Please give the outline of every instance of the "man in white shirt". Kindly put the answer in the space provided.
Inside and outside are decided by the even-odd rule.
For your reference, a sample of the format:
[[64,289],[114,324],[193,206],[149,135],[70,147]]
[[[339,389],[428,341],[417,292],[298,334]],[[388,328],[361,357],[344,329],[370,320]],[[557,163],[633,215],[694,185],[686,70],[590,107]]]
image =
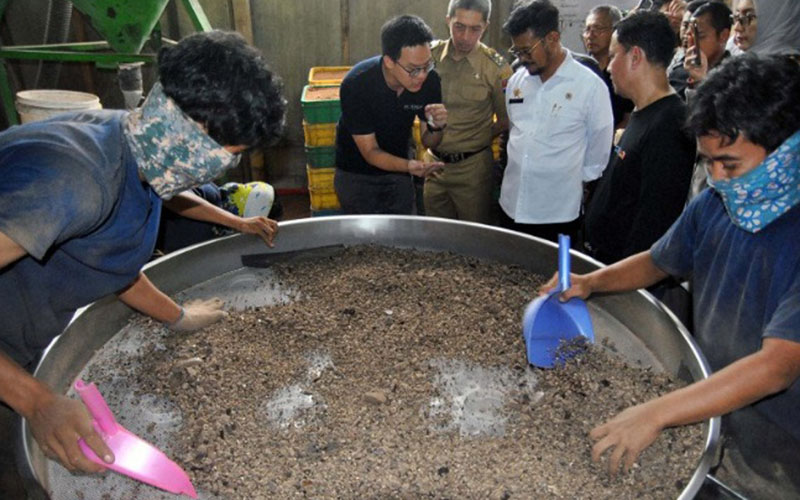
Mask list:
[[559,11],[547,0],[537,0],[514,9],[503,28],[512,38],[511,54],[520,60],[521,66],[509,80],[506,90],[506,104],[510,121],[510,135],[507,148],[508,160],[501,187],[500,204],[502,210],[500,224],[505,227],[555,241],[559,233],[569,234],[575,240],[579,229],[584,183],[600,177],[609,159],[613,133],[613,116],[608,90],[601,78],[572,58],[571,52],[561,46],[559,30]]

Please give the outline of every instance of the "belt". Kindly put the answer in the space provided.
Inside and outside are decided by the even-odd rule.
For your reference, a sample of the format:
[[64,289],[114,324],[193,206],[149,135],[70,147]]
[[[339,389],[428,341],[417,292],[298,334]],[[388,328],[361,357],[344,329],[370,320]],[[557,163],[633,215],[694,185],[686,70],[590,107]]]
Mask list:
[[430,148],[430,152],[437,158],[446,163],[457,163],[466,159],[476,154],[480,153],[488,148],[488,146],[479,150],[471,152],[459,153],[443,153]]

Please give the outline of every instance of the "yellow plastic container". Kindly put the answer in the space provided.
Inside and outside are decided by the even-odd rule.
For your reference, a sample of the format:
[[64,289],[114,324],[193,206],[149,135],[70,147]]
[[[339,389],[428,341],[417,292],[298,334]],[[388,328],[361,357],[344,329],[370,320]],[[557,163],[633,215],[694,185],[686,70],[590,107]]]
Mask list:
[[340,83],[352,66],[322,66],[318,67],[311,67],[309,72],[308,81],[309,85],[335,85]]
[[336,127],[336,123],[329,123],[309,124],[304,119],[303,125],[305,140],[305,145],[309,147],[332,146],[335,144]]
[[307,164],[307,171],[310,201],[312,210],[332,210],[339,209],[340,205],[333,183],[335,168],[314,168]]

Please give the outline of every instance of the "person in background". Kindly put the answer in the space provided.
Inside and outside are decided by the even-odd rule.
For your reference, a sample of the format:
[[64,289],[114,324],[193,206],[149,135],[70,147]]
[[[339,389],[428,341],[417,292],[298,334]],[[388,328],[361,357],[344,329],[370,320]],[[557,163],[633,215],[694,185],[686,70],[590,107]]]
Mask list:
[[609,49],[612,33],[616,25],[622,18],[622,13],[617,7],[610,5],[602,5],[592,8],[586,18],[582,36],[585,49],[598,63],[602,77],[608,88],[611,101],[615,128],[624,128],[634,106],[633,102],[615,92],[608,69],[609,59]]
[[425,177],[444,166],[442,162],[427,162],[409,158],[409,147],[414,116],[418,117],[421,123],[421,140],[424,147],[435,148],[440,144],[448,121],[447,109],[442,103],[440,79],[435,70],[430,45],[433,35],[429,27],[418,16],[402,15],[391,19],[384,24],[381,30],[382,54],[357,63],[343,79],[340,90],[342,112],[336,130],[336,168],[333,185],[345,214],[412,214],[415,204],[415,191],[411,175]]
[[688,35],[693,26],[693,13],[708,0],[692,0],[686,6],[679,29],[679,45],[668,68],[668,78],[671,86],[681,95],[680,89],[686,88],[689,75],[684,67],[685,53],[688,43]]
[[[562,300],[604,292],[619,292],[647,287],[671,275],[690,279],[693,292],[694,336],[714,373],[708,378],[625,410],[591,431],[594,461],[608,452],[608,469],[615,474],[621,464],[626,472],[663,429],[723,416],[723,460],[715,475],[752,499],[795,498],[800,490],[800,426],[800,260],[800,128],[796,119],[800,114],[800,66],[787,57],[746,54],[726,61],[698,87],[687,121],[697,138],[698,150],[708,172],[710,188],[693,200],[669,231],[648,250],[588,274],[572,276],[572,287],[560,295]],[[540,292],[555,288],[555,276]]]
[[684,0],[667,0],[658,7],[658,11],[665,15],[668,19],[671,27],[673,31],[676,35],[680,35],[680,28],[686,9],[688,3]]
[[176,207],[182,215],[226,226],[261,236],[270,246],[276,230],[274,223],[260,216],[246,221],[206,202],[184,195],[184,191],[209,181],[237,163],[239,152],[277,138],[283,127],[285,106],[279,81],[260,54],[237,34],[216,31],[194,34],[158,52],[159,78],[141,108],[135,111],[103,110],[65,114],[11,128],[0,134],[0,312],[0,400],[25,418],[44,455],[60,461],[67,469],[94,472],[104,469],[86,459],[77,444],[80,437],[105,461],[112,464],[114,456],[95,431],[88,412],[81,402],[59,395],[27,372],[45,347],[65,328],[77,309],[114,292],[121,302],[179,331],[198,330],[225,316],[218,298],[180,306],[154,286],[140,270],[153,254],[162,203]]
[[[748,50],[760,55],[786,54],[796,57],[800,54],[800,2],[793,0],[752,0],[755,18],[751,18],[758,23],[756,36],[752,40]],[[738,8],[739,1],[733,7]]]
[[709,1],[697,8],[694,12],[692,18],[693,28],[688,30],[684,67],[688,74],[686,85],[683,90],[683,98],[688,100],[686,88],[693,88],[701,82],[710,70],[718,66],[730,53],[725,49],[732,24],[731,10],[724,3],[716,1]]
[[426,177],[424,190],[424,203],[426,215],[484,223],[490,223],[490,210],[493,185],[492,176],[493,157],[492,140],[508,127],[504,96],[505,83],[511,74],[511,68],[502,56],[479,41],[490,23],[491,0],[450,0],[446,20],[450,33],[450,40],[436,40],[432,45],[432,54],[441,80],[443,101],[448,111],[448,125],[441,142],[435,149],[429,149],[425,156],[425,161],[445,163],[445,169]]
[[499,202],[502,210],[500,223],[504,227],[555,241],[559,233],[569,234],[576,243],[581,224],[580,216],[584,182],[599,178],[608,161],[614,126],[608,90],[601,78],[575,60],[560,42],[558,9],[546,0],[537,0],[515,8],[503,27],[512,37],[511,55],[520,59],[521,66],[510,78],[506,91],[506,102],[510,123],[510,133],[507,147],[508,161],[503,177]]
[[609,67],[615,91],[634,100],[635,109],[586,210],[584,244],[587,253],[604,263],[610,264],[647,249],[666,232],[684,208],[695,158],[695,143],[685,129],[687,107],[668,84],[666,69],[672,57],[675,36],[665,17],[658,12],[642,11],[630,15],[619,22],[611,40],[611,59]]
[[733,23],[732,27],[733,33],[729,40],[727,47],[729,51],[733,55],[738,55],[745,52],[751,48],[756,40],[758,28],[758,18],[755,4],[755,0],[738,0],[734,3],[733,16]]

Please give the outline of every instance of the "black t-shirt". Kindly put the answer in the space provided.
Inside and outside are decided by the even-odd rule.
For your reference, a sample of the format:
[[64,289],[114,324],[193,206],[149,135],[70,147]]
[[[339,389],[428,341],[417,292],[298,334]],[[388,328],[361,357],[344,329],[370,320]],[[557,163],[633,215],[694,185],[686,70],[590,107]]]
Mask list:
[[408,158],[412,127],[415,115],[425,122],[424,109],[427,104],[442,102],[440,78],[434,70],[429,73],[421,89],[416,92],[404,91],[399,95],[387,86],[382,70],[382,56],[377,56],[360,62],[353,67],[342,81],[340,92],[342,112],[336,131],[336,167],[344,170],[356,173],[379,175],[390,173],[366,163],[359,151],[351,135],[366,135],[374,133],[379,147],[390,154],[403,158]]
[[585,221],[585,238],[596,258],[609,264],[649,248],[666,231],[682,212],[686,201],[695,158],[695,141],[685,128],[686,105],[677,95],[672,94],[653,103],[640,111],[634,111],[588,206]]
[[608,88],[611,101],[614,124],[616,128],[622,121],[626,113],[632,112],[634,105],[632,101],[617,94],[614,90],[610,74],[607,68],[603,70],[601,76]]

